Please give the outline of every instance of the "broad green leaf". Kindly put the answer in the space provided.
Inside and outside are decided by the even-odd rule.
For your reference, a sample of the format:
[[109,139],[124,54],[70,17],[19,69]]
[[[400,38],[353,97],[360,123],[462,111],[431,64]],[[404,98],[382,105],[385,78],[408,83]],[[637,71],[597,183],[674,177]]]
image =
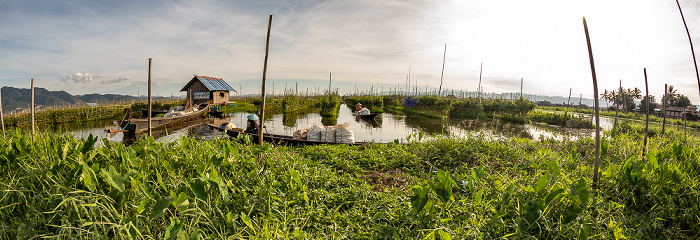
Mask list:
[[411,188],[412,193],[413,191],[413,196],[411,196],[411,204],[413,208],[414,213],[417,214],[421,212],[427,203],[428,201],[429,196],[428,195],[429,189],[421,186],[416,185]]
[[246,225],[251,229],[254,230],[251,220],[247,215],[242,212],[241,213],[241,219],[244,223]]
[[589,202],[590,196],[588,189],[587,183],[584,178],[580,178],[578,182],[575,186],[572,186],[572,188],[575,188],[576,195],[579,197],[580,202],[583,207],[587,207]]
[[166,231],[164,237],[165,240],[171,240],[175,238],[178,234],[183,225],[179,219],[175,219],[171,218],[171,223],[166,229]]
[[218,157],[214,155],[212,155],[212,157],[210,159],[211,164],[216,167],[219,167],[221,164],[224,158],[225,157]]
[[150,216],[151,219],[155,219],[159,217],[163,214],[164,210],[167,209],[171,202],[170,199],[166,198],[160,198],[160,199],[156,201],[155,205],[154,205],[152,210]]
[[540,217],[540,211],[539,204],[535,202],[529,203],[525,210],[525,219],[531,224],[535,223]]
[[137,213],[140,214],[144,212],[150,204],[150,200],[146,198],[142,198],[144,199],[141,199],[140,203],[137,209]]
[[190,188],[197,198],[202,199],[200,200],[207,201],[208,199],[208,195],[201,181],[197,180],[194,180],[189,183]]
[[172,203],[173,206],[180,212],[187,210],[190,204],[186,194],[183,192],[181,192],[178,196]]
[[101,176],[116,189],[121,192],[124,192],[124,184],[122,176],[116,172],[114,166],[110,166],[108,171],[104,170],[106,169],[101,169]]
[[536,188],[536,192],[539,193],[541,192],[547,187],[551,177],[551,175],[550,173],[546,173],[542,175],[537,182]]
[[197,240],[201,239],[201,234],[202,234],[200,230],[196,230],[192,232],[189,237],[188,240]]
[[562,198],[564,195],[565,197],[564,189],[558,188],[549,193],[545,201],[546,205],[548,205],[553,201]]
[[93,193],[96,189],[96,184],[97,186],[96,178],[95,174],[91,168],[85,165],[83,165],[83,169],[82,174],[83,184]]
[[441,229],[439,231],[438,229],[438,234],[440,237],[440,239],[445,240],[451,240],[452,238],[450,234],[445,231]]
[[93,147],[98,138],[93,136],[91,133],[85,141],[81,150],[82,153],[85,154],[91,150],[92,150]]
[[475,193],[474,197],[474,201],[477,203],[481,203],[483,195],[483,189],[481,189]]

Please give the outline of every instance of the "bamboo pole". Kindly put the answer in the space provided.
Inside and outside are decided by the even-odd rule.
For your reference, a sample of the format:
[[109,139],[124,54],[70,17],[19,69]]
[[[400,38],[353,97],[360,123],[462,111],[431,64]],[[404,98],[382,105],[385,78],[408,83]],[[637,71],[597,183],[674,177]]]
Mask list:
[[666,104],[668,88],[668,84],[665,84],[665,89],[662,101],[662,115],[663,113],[662,128],[661,137],[663,138],[665,133],[666,115]]
[[31,128],[32,142],[34,142],[35,128],[35,111],[34,107],[35,103],[34,84],[34,80],[32,77],[31,82]]
[[151,81],[151,72],[152,62],[152,58],[149,58],[148,79],[148,126],[148,135],[152,137],[152,128],[151,130],[152,122],[151,116],[152,108],[152,97],[151,92],[152,88]]
[[478,91],[479,103],[481,103],[481,91],[482,91],[481,87],[482,77],[483,67],[483,63],[481,63],[480,68],[479,83],[478,87]]
[[647,146],[648,131],[649,125],[649,101],[650,101],[649,97],[649,93],[647,75],[646,68],[644,68],[645,85],[646,91],[646,107],[645,105],[646,119],[645,133],[644,142],[644,147],[642,153],[642,157],[644,157],[646,152]]
[[600,137],[599,114],[599,110],[598,91],[597,80],[595,70],[594,60],[592,50],[588,29],[585,17],[583,17],[583,22],[586,38],[590,64],[592,75],[594,95],[595,115],[595,123],[596,129],[595,138],[596,142],[594,167],[593,180],[592,186],[595,192],[597,188],[598,172],[599,168],[600,150]]
[[443,63],[441,77],[441,81],[438,93],[438,97],[442,96],[441,95],[441,90],[443,83],[444,71],[445,65],[446,49],[446,45],[445,43],[445,48],[443,56]]
[[258,143],[261,147],[263,144],[263,129],[264,125],[263,125],[265,109],[265,99],[266,77],[267,67],[269,52],[270,41],[271,27],[273,18],[273,14],[269,16],[269,21],[267,35],[266,46],[266,50],[264,60],[264,65],[262,81],[261,105],[261,113],[259,121],[260,121],[258,133],[259,135],[258,139]]
[[682,10],[682,9],[678,0],[676,0],[679,10],[686,32],[688,36],[689,41],[694,64],[696,75],[697,80],[699,89],[699,95],[700,93],[700,72],[699,74],[696,58],[694,51],[694,48],[692,43],[692,39],[689,32]]
[[521,82],[520,95],[521,99],[523,96],[523,80],[524,82],[523,78],[521,78]]
[[0,88],[0,125],[2,126],[3,138],[5,138],[6,137],[4,123],[3,113],[2,104],[1,89],[3,88]]

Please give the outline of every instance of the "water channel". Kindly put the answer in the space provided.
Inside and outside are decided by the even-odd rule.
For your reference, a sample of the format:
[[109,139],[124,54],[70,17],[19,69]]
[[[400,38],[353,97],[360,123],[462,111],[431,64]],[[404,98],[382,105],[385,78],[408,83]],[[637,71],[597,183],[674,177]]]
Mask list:
[[[266,117],[264,123],[266,132],[281,135],[292,135],[295,130],[311,127],[315,123],[322,123],[326,125],[348,123],[354,134],[356,141],[390,142],[396,140],[404,141],[408,136],[423,132],[425,137],[438,136],[464,137],[481,134],[497,138],[523,138],[537,140],[545,138],[559,139],[589,137],[593,135],[594,131],[590,129],[572,129],[535,123],[525,124],[510,123],[494,119],[485,120],[479,119],[450,119],[444,120],[386,112],[379,115],[373,120],[367,120],[356,117],[348,106],[342,104],[337,119],[323,118],[317,113],[291,114],[275,114]],[[188,136],[200,139],[227,138],[219,132],[211,130],[206,124],[213,124],[220,125],[227,122],[231,122],[238,127],[245,128],[246,119],[249,113],[239,112],[226,115],[223,119],[205,118],[187,123],[183,125],[162,131],[154,132],[155,141],[164,142],[173,141],[183,136]],[[109,134],[104,133],[105,126],[112,126],[112,120],[42,126],[38,126],[38,131],[57,133],[68,133],[78,138],[85,138],[91,134],[100,138],[106,138],[111,142],[121,142],[130,143],[136,139],[125,139],[123,133]],[[613,119],[601,117],[601,127],[606,130],[612,127]]]

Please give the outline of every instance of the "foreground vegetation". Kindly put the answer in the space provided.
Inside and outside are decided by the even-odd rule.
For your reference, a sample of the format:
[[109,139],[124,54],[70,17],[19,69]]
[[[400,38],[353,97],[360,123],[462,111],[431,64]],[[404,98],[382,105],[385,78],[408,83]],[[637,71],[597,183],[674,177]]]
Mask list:
[[485,136],[475,136],[465,139],[437,138],[416,143],[418,135],[410,137],[408,144],[373,144],[360,147],[340,146],[312,146],[297,148],[247,145],[227,140],[201,141],[185,137],[169,144],[147,138],[129,147],[120,144],[100,143],[94,138],[77,140],[71,136],[37,135],[35,142],[19,131],[0,139],[0,233],[2,239],[55,238],[165,239],[234,238],[372,238],[415,239],[429,237],[444,239],[485,238],[594,238],[598,239],[647,238],[700,238],[700,146],[697,138],[684,139],[673,127],[665,139],[655,134],[650,140],[647,158],[641,157],[643,127],[621,123],[619,128],[607,133],[602,141],[600,180],[597,190],[590,188],[595,145],[590,138],[564,141],[490,138]]

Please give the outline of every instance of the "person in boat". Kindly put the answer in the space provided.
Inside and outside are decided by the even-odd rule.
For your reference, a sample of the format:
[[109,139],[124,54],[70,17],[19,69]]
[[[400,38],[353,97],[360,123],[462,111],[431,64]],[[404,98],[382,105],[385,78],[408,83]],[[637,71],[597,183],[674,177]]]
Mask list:
[[248,118],[247,122],[247,126],[245,131],[246,133],[257,134],[259,130],[259,125],[257,121],[260,118],[255,114],[251,114],[246,118]]
[[355,110],[357,115],[370,115],[370,110],[362,107],[361,103],[357,103],[355,106]]

